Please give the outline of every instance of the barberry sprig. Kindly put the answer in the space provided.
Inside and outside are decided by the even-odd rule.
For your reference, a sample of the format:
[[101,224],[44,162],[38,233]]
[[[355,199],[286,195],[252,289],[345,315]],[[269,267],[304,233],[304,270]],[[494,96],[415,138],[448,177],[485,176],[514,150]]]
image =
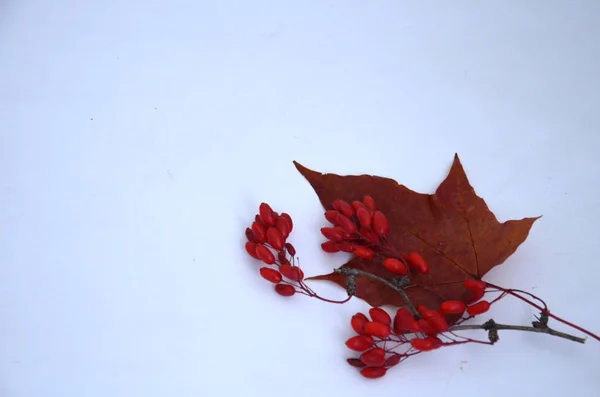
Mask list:
[[[321,234],[328,240],[321,244],[322,250],[329,253],[346,252],[363,259],[380,261],[382,266],[397,277],[389,280],[359,269],[341,267],[333,271],[347,277],[346,287],[348,298],[344,300],[332,300],[321,297],[306,285],[303,272],[297,264],[295,248],[287,240],[293,228],[292,218],[286,213],[276,214],[267,203],[262,203],[251,227],[246,229],[246,251],[253,257],[272,267],[263,267],[258,271],[262,277],[275,285],[275,291],[283,296],[291,296],[297,293],[333,303],[346,303],[356,292],[356,278],[361,277],[370,278],[396,291],[404,301],[405,305],[397,309],[393,317],[381,308],[370,308],[369,316],[358,312],[351,318],[350,325],[357,334],[346,341],[346,345],[350,350],[361,353],[359,357],[347,358],[348,364],[359,369],[364,377],[373,379],[383,377],[389,369],[412,356],[446,347],[469,343],[493,345],[500,339],[498,331],[511,330],[542,333],[585,344],[586,339],[552,329],[547,325],[551,318],[570,326],[600,341],[600,337],[551,313],[543,300],[530,293],[521,290],[504,288],[476,279],[466,279],[463,286],[472,293],[468,301],[449,300],[442,302],[437,310],[421,305],[415,306],[403,289],[408,286],[412,275],[430,273],[429,265],[418,252],[399,253],[388,241],[390,226],[387,217],[378,209],[372,197],[364,196],[362,200],[350,203],[336,199],[332,204],[333,209],[325,212],[324,217],[333,225],[321,228]],[[466,321],[488,312],[491,306],[507,296],[512,296],[540,310],[540,314],[530,326],[500,324],[491,319],[481,324],[462,325]],[[482,329],[487,332],[487,340],[480,340],[457,335],[457,331]],[[450,327],[445,315],[460,316]],[[499,293],[495,299],[484,299],[488,294]]]
[[274,284],[274,291],[282,296],[289,297],[297,293],[322,300],[331,303],[344,303],[350,300],[350,296],[343,300],[332,300],[320,296],[304,283],[304,273],[298,264],[299,260],[296,256],[296,248],[287,240],[293,229],[293,222],[291,216],[286,213],[277,214],[268,203],[260,203],[259,212],[251,226],[246,229],[245,234],[248,241],[245,244],[246,252],[255,259],[259,260],[272,267],[264,266],[259,269],[260,276]]

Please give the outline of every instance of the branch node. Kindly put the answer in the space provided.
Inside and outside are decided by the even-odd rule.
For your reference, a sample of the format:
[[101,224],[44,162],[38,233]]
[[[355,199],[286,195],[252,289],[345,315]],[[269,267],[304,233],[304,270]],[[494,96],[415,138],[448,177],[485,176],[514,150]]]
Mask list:
[[355,296],[356,292],[356,280],[354,276],[348,276],[348,278],[345,285],[348,296]]
[[405,276],[401,277],[396,277],[392,279],[392,284],[398,288],[401,289],[403,289],[410,285],[410,277],[408,276]]
[[496,322],[492,319],[490,319],[482,325],[483,329],[487,331],[496,330],[497,332],[497,326]]

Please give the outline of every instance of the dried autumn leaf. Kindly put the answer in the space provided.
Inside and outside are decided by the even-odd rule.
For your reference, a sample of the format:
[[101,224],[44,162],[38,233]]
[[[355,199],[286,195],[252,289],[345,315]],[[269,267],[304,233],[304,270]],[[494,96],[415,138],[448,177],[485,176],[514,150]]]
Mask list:
[[[528,218],[500,223],[489,209],[484,200],[477,195],[469,182],[457,154],[455,156],[451,170],[434,194],[423,194],[413,191],[391,179],[368,175],[349,175],[323,174],[309,169],[294,161],[296,167],[312,186],[326,210],[332,209],[332,201],[339,199],[349,202],[359,201],[366,195],[373,197],[379,210],[385,214],[390,221],[389,242],[399,252],[418,252],[429,264],[430,270],[427,275],[415,274],[411,276],[411,283],[405,290],[415,306],[424,305],[437,310],[441,302],[449,300],[467,301],[472,292],[464,287],[463,281],[468,278],[480,279],[492,268],[504,262],[526,239],[533,224],[540,217]],[[356,281],[356,296],[376,307],[388,304],[400,307],[404,304],[401,297],[395,291],[369,278],[358,277]],[[390,280],[395,276],[382,265],[382,258],[377,256],[370,260],[355,258],[343,266],[356,268]],[[338,272],[309,278],[309,280],[327,280],[344,287],[347,279]]]

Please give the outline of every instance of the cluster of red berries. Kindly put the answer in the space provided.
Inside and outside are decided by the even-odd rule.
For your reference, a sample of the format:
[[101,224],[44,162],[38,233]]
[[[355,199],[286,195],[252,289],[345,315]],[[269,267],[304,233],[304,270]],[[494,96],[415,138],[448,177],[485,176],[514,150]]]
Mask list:
[[407,254],[399,254],[387,243],[387,235],[390,229],[389,222],[386,216],[377,209],[374,199],[367,195],[360,201],[356,200],[351,203],[340,199],[336,200],[332,203],[333,209],[325,212],[325,218],[334,226],[321,228],[321,232],[328,240],[320,245],[325,252],[332,253],[341,251],[351,253],[365,260],[371,260],[378,254],[383,257],[383,266],[390,272],[403,276],[407,275],[412,271],[421,274],[426,274],[429,270],[429,266],[419,253],[413,252]]
[[[397,310],[393,319],[386,311],[380,308],[370,308],[369,313],[370,318],[362,313],[356,313],[351,319],[351,327],[358,335],[349,338],[345,343],[348,348],[362,354],[357,358],[350,358],[346,361],[353,367],[361,368],[361,374],[367,378],[379,378],[385,375],[389,369],[412,355],[460,343],[442,334],[450,329],[444,315],[448,314],[457,315],[469,315],[466,319],[485,312],[489,309],[490,303],[486,301],[480,301],[468,306],[463,301],[445,301],[440,306],[440,310],[434,310],[422,305],[416,308],[417,313],[412,313],[409,309],[402,307]],[[470,279],[465,281],[464,285],[478,296],[483,296],[486,286],[484,282],[477,280]],[[403,346],[409,347],[401,354],[394,350]],[[386,341],[393,346],[386,350]]]
[[303,271],[295,264],[296,249],[287,240],[293,228],[293,221],[289,214],[285,213],[278,214],[266,203],[260,203],[259,210],[251,227],[246,229],[245,233],[248,240],[245,245],[245,249],[250,256],[276,268],[264,266],[258,271],[265,280],[275,284],[274,291],[283,296],[293,296],[297,291],[293,283],[300,282],[304,279]]

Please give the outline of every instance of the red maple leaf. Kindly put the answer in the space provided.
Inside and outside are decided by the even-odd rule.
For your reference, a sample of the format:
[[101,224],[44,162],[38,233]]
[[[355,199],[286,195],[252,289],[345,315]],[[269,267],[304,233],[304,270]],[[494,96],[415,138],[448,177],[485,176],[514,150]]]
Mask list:
[[[358,175],[342,176],[334,174],[323,174],[309,169],[294,161],[296,167],[312,186],[326,210],[333,209],[332,202],[338,198],[349,202],[360,200],[366,195],[373,197],[379,210],[387,216],[390,224],[388,241],[399,252],[418,252],[429,263],[429,274],[411,276],[411,282],[405,291],[415,306],[422,304],[436,310],[444,300],[459,300],[467,302],[472,293],[462,285],[466,278],[481,279],[490,269],[504,262],[525,241],[533,224],[540,217],[528,218],[500,223],[489,209],[484,200],[477,195],[469,182],[457,154],[454,161],[448,176],[440,185],[434,194],[423,194],[413,191],[391,179],[368,175]],[[356,296],[373,306],[387,305],[402,306],[404,302],[398,293],[386,286],[369,278],[357,277],[356,282]],[[383,267],[381,257],[370,260],[354,258],[343,266],[362,270],[390,280],[395,276]],[[328,280],[345,288],[346,277],[336,272],[309,278],[313,280]]]

